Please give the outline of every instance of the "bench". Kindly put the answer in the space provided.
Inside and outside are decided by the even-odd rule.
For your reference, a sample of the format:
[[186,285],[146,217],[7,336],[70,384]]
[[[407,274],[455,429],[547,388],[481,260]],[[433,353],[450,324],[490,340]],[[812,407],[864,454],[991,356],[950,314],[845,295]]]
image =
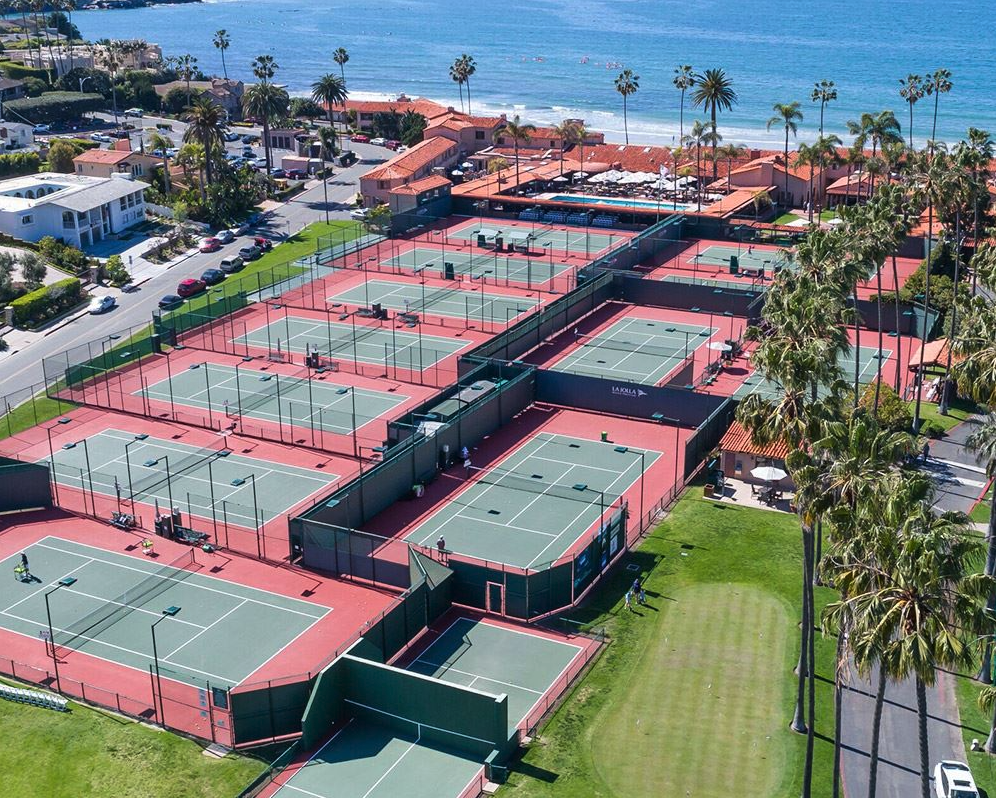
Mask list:
[[64,712],[69,711],[68,701],[61,696],[39,691],[18,688],[4,684],[0,684],[0,698],[16,702]]
[[177,525],[173,527],[173,532],[172,536],[175,541],[192,545],[201,545],[208,541],[209,535],[190,528]]

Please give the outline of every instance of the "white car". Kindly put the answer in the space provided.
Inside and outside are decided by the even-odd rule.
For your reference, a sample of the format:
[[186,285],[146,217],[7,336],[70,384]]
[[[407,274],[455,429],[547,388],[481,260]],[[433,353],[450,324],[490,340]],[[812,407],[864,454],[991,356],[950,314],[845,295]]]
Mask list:
[[88,306],[88,313],[96,315],[112,309],[116,304],[115,298],[107,295],[101,296],[94,296],[91,300]]
[[354,220],[361,221],[365,221],[369,217],[370,213],[370,209],[366,208],[357,208],[350,212],[350,218]]
[[980,794],[977,788],[970,770],[966,764],[955,761],[943,760],[935,766],[934,771],[935,790],[937,798],[979,798]]
[[387,140],[382,137],[377,137],[371,139],[369,143],[373,145],[380,146],[384,146]]
[[130,108],[123,111],[123,116],[127,118],[128,117],[143,118],[143,110],[139,108]]
[[215,236],[222,244],[230,243],[235,240],[235,235],[233,231],[228,229],[224,229],[215,234]]
[[255,158],[252,162],[253,166],[257,168],[257,169],[261,169],[266,168],[267,163],[265,157],[261,157],[259,158]]
[[103,143],[108,143],[112,142],[112,138],[110,136],[98,132],[90,135],[91,140]]

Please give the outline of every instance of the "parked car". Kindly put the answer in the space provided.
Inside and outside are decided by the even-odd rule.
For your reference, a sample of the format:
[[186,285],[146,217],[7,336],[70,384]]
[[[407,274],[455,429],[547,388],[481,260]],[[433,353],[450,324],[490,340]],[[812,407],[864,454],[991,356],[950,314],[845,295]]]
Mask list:
[[286,176],[288,179],[299,180],[307,180],[309,176],[307,172],[303,170],[299,169],[293,169],[286,172]]
[[937,798],[979,798],[979,792],[971,772],[967,765],[958,761],[943,760],[934,767],[935,791]]
[[38,134],[42,134],[50,132],[51,128],[49,124],[40,124],[33,127],[33,133]]
[[173,309],[181,305],[184,301],[183,297],[175,294],[167,294],[160,299],[158,303],[158,308],[168,310]]
[[285,170],[281,168],[277,168],[270,171],[271,177],[280,179],[284,178],[288,175]]
[[177,293],[180,297],[185,298],[193,295],[205,289],[205,283],[198,279],[188,278],[183,280],[178,284]]
[[179,149],[175,147],[171,147],[166,150],[167,157],[174,158],[178,155]]
[[250,158],[256,157],[255,151],[252,147],[247,145],[242,148],[242,153],[243,157],[252,157]]
[[229,274],[239,271],[243,267],[244,263],[242,258],[238,256],[228,256],[222,260],[219,267],[224,273]]
[[105,143],[110,143],[112,140],[110,136],[106,134],[97,132],[90,135],[90,140]]
[[343,167],[348,167],[355,163],[357,159],[355,152],[346,150],[342,152],[339,157],[339,164]]
[[106,295],[101,296],[94,296],[91,300],[87,308],[89,313],[94,315],[103,313],[115,307],[116,301],[114,297]]
[[267,165],[266,159],[263,157],[257,157],[252,161],[252,165],[258,169],[265,169]]
[[370,143],[370,137],[365,134],[353,134],[350,139],[352,142],[359,143]]
[[384,145],[388,149],[393,150],[397,150],[401,145],[400,141],[394,140],[387,140]]
[[238,223],[235,227],[231,228],[233,233],[237,236],[241,236],[246,234],[249,229],[249,223]]
[[241,140],[241,135],[233,131],[226,131],[223,135],[224,140],[227,142],[233,142]]
[[235,240],[235,233],[229,229],[224,229],[215,234],[215,238],[223,244],[228,244]]
[[370,144],[378,146],[385,146],[387,140],[382,137],[377,137],[369,140]]
[[259,135],[255,134],[245,134],[241,136],[241,139],[244,143],[249,144],[260,141],[261,139]]
[[129,130],[121,129],[123,130],[117,130],[111,131],[110,136],[117,139],[126,139],[130,137],[131,133]]
[[199,245],[198,248],[201,253],[209,253],[217,251],[221,246],[221,241],[214,237],[209,237],[202,240]]
[[369,217],[370,213],[370,209],[366,208],[357,208],[350,212],[350,218],[354,220],[361,221],[365,221]]
[[245,261],[255,260],[261,256],[261,249],[254,244],[252,245],[244,246],[239,251],[239,256]]
[[270,239],[263,237],[259,236],[254,238],[254,243],[262,252],[269,251],[273,248],[273,243]]
[[143,118],[143,110],[139,108],[129,108],[124,111],[123,114],[124,117],[128,117]]
[[215,285],[225,279],[226,273],[220,269],[216,268],[209,268],[202,273],[200,280],[207,286]]

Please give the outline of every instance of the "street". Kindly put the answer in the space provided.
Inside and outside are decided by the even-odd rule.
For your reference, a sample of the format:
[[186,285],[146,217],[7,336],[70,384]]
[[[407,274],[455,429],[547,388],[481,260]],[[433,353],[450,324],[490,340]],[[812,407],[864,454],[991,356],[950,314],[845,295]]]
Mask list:
[[[118,307],[99,316],[86,315],[47,335],[39,337],[21,350],[0,353],[0,395],[10,394],[43,382],[42,359],[75,345],[102,337],[131,326],[148,322],[161,297],[174,292],[178,283],[187,277],[198,277],[206,268],[218,266],[223,258],[236,252],[256,235],[268,236],[278,243],[307,225],[327,218],[323,183],[319,182],[274,209],[269,216],[246,236],[237,239],[211,254],[197,253],[169,268],[164,267],[135,291],[118,297]],[[347,168],[337,168],[335,174],[328,179],[328,219],[348,219],[352,199],[358,190],[359,176],[393,153],[381,147],[361,144],[350,144],[361,160]],[[154,127],[156,118],[147,117],[141,122]],[[182,124],[173,122],[175,131]]]

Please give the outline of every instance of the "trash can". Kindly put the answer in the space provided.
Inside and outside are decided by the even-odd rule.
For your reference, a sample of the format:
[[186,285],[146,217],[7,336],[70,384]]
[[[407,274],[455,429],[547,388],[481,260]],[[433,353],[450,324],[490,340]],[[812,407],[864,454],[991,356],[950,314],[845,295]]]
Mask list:
[[739,270],[739,255],[732,255],[730,258],[730,266],[729,268],[730,274],[737,274]]

